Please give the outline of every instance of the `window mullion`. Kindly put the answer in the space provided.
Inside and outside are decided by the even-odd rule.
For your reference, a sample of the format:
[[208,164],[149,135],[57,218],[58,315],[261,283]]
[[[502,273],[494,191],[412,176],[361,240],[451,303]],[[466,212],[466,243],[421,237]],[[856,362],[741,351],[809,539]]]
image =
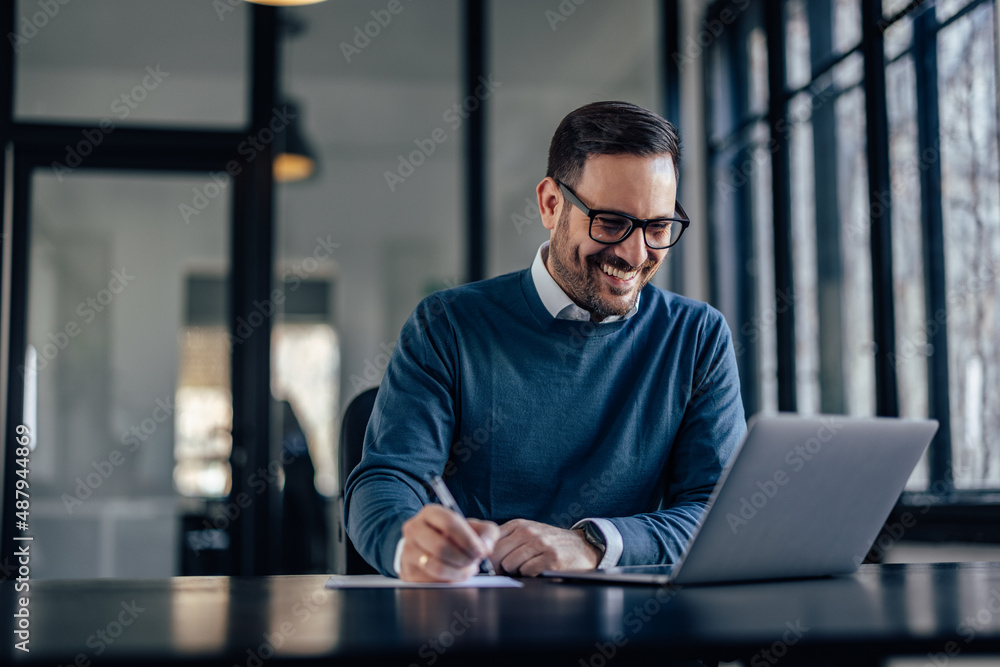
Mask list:
[[888,118],[886,92],[884,40],[880,25],[882,18],[882,4],[880,0],[862,0],[862,50],[864,57],[864,78],[871,234],[875,380],[876,390],[876,413],[881,416],[899,416],[898,390],[893,362],[895,351],[895,319],[894,310],[891,211],[892,196],[890,179]]
[[[794,294],[792,255],[790,159],[787,111],[787,98],[785,94],[785,51],[783,2],[765,3],[764,9],[768,56],[768,86],[772,184],[772,204],[774,231],[775,295]],[[796,411],[796,352],[794,299],[784,308],[776,310],[778,410],[792,412]]]
[[930,449],[930,480],[943,482],[949,489],[953,487],[947,328],[946,280],[941,177],[937,55],[937,26],[933,8],[922,12],[915,18],[913,47],[914,63],[916,70],[916,101],[920,163],[921,217],[926,288],[925,292],[927,320],[926,333],[932,352],[928,356],[928,398],[929,416],[939,420],[940,426]]

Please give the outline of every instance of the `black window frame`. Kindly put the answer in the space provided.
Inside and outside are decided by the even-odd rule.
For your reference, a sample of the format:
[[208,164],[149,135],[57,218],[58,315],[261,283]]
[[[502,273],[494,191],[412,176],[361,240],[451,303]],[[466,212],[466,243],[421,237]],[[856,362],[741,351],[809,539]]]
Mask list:
[[[876,415],[899,417],[897,376],[892,361],[896,348],[893,279],[889,140],[885,77],[886,67],[905,55],[912,55],[916,69],[918,153],[934,148],[940,136],[937,82],[937,33],[989,2],[997,11],[996,0],[972,0],[944,21],[937,21],[934,2],[913,1],[891,16],[882,16],[882,0],[860,0],[862,38],[851,50],[833,53],[813,66],[809,82],[793,89],[785,85],[785,0],[716,0],[706,10],[704,24],[725,26],[710,49],[717,49],[730,72],[739,72],[736,54],[740,46],[741,20],[758,10],[767,40],[768,91],[780,90],[780,95],[768,95],[767,113],[743,113],[741,100],[747,94],[737,75],[726,90],[729,99],[713,100],[712,54],[705,58],[703,70],[706,111],[706,183],[713,183],[716,162],[754,123],[768,123],[772,158],[775,300],[793,291],[788,147],[787,143],[788,103],[855,53],[863,57],[868,177],[868,211],[871,223],[871,243]],[[904,491],[886,525],[903,525],[906,539],[942,541],[1000,542],[1000,490],[956,490],[951,470],[952,448],[947,354],[928,355],[929,416],[941,424],[929,451],[929,482],[927,491]],[[946,309],[941,173],[939,160],[920,171],[922,240],[927,313]],[[775,324],[778,342],[778,408],[784,411],[796,411],[794,302],[777,310]],[[737,318],[749,322],[756,297],[753,276],[745,269],[736,273],[743,279],[723,285],[717,261],[709,267],[712,298],[717,304],[726,289],[739,291]],[[756,350],[734,329],[737,345],[749,352],[741,362],[745,404],[749,414],[759,408]],[[912,44],[890,60],[885,58],[884,31],[908,15],[914,20]],[[734,122],[726,136],[713,136],[712,120],[714,103],[726,104]],[[737,201],[735,228],[748,227],[752,218],[746,194]],[[947,327],[940,327],[933,337],[935,348],[947,349]],[[706,188],[706,209],[711,220],[715,205],[712,188]],[[740,247],[738,258],[747,259],[745,238]],[[1000,43],[994,28],[994,49]],[[710,236],[710,245],[720,241]]]

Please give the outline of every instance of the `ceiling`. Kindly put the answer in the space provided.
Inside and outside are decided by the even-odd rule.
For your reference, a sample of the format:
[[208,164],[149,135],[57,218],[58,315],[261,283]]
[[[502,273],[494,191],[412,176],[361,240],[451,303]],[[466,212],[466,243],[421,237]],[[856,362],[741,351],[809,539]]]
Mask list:
[[[169,62],[179,70],[197,69],[207,74],[235,75],[245,70],[248,51],[248,4],[234,0],[90,0],[59,5],[56,15],[34,24],[43,26],[18,50],[19,68],[118,69],[140,63]],[[302,31],[289,37],[286,65],[295,73],[306,76],[378,77],[411,82],[432,79],[452,79],[459,56],[462,14],[460,0],[437,0],[433,3],[400,0],[402,9],[397,15],[386,14],[387,0],[335,1],[282,10]],[[567,16],[558,15],[560,4],[523,0],[490,3],[490,60],[536,81],[603,79],[613,76],[626,78],[643,64],[634,59],[635,51],[627,41],[601,41],[600,35],[638,34],[655,26],[655,3],[649,0],[606,3],[588,2],[577,7]],[[357,31],[373,21],[372,11],[391,19],[348,64],[340,45],[354,41]],[[37,0],[17,0],[19,27],[40,11]],[[544,57],[539,58],[538,44],[546,44]],[[553,67],[561,61],[574,63],[573,67]]]

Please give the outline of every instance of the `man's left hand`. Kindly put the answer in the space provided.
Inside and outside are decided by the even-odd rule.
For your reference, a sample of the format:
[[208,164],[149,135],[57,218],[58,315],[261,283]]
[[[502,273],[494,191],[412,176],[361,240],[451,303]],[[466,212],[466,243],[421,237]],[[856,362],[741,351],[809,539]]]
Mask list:
[[603,557],[600,550],[586,541],[583,530],[568,530],[525,519],[515,519],[500,525],[500,536],[493,550],[493,561],[502,571],[515,576],[536,576],[545,570],[594,569]]

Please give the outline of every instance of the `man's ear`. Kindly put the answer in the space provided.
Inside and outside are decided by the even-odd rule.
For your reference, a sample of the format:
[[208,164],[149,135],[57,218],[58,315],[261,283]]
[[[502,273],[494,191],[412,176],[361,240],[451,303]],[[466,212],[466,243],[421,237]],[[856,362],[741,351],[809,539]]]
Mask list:
[[551,177],[547,177],[538,184],[536,190],[537,200],[543,226],[550,231],[554,229],[559,218],[564,201],[559,188],[555,181]]

